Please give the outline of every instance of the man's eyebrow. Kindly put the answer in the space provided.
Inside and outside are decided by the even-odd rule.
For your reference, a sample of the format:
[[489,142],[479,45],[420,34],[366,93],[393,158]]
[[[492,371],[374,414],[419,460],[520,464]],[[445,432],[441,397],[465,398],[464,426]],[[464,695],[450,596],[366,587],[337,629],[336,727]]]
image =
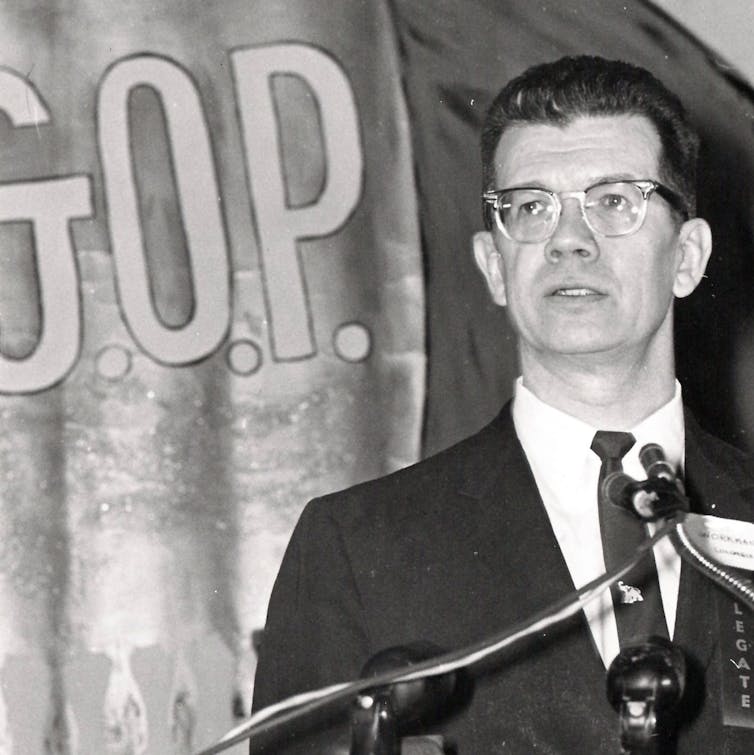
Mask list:
[[[640,175],[633,172],[622,172],[624,173],[606,174],[596,174],[588,178],[582,187],[582,189],[602,183],[633,181],[641,179],[653,178],[650,176]],[[547,190],[552,190],[546,181],[542,181],[538,179],[532,179],[527,181],[521,181],[503,188],[539,188]],[[579,190],[576,186],[571,190]]]
[[650,178],[647,176],[638,176],[638,174],[625,172],[625,173],[610,174],[597,176],[591,178],[588,185],[593,185],[597,183],[610,182],[618,182],[638,180],[640,178]]

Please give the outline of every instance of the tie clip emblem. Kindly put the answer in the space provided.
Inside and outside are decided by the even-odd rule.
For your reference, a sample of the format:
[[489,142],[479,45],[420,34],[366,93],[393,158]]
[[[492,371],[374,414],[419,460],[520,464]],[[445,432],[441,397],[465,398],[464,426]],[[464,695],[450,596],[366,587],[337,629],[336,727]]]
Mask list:
[[626,584],[621,579],[617,584],[617,585],[621,593],[620,602],[624,604],[629,604],[642,601],[644,600],[640,589]]

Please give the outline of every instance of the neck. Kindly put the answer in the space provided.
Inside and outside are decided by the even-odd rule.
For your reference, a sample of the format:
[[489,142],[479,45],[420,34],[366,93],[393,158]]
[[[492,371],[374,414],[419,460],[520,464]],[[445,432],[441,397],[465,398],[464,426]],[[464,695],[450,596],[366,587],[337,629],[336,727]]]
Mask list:
[[629,430],[672,399],[675,392],[675,378],[672,352],[663,360],[633,359],[629,364],[612,356],[582,355],[559,355],[555,358],[542,359],[537,355],[521,351],[521,361],[524,385],[542,401],[597,428],[615,430]]

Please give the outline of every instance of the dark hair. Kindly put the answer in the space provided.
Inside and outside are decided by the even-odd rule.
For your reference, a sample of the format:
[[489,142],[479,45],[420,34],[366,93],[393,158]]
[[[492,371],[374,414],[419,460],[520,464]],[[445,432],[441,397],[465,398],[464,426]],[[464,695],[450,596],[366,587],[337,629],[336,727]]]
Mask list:
[[[647,70],[629,63],[592,56],[568,57],[531,67],[509,82],[499,93],[488,110],[482,130],[481,149],[484,190],[496,188],[494,158],[502,133],[513,125],[542,124],[565,126],[581,116],[643,115],[655,126],[660,139],[659,178],[681,196],[691,217],[696,213],[696,167],[699,139],[680,100]],[[485,212],[485,222],[489,228],[489,214]]]

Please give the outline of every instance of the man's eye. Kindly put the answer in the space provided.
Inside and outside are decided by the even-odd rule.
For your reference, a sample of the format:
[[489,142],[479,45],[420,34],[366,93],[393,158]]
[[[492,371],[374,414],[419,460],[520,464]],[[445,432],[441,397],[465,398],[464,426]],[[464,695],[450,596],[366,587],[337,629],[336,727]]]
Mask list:
[[613,211],[618,211],[620,212],[625,211],[629,208],[631,203],[629,201],[624,195],[614,193],[603,195],[600,199],[600,205],[603,209]]
[[533,216],[537,216],[545,212],[547,210],[545,203],[540,200],[530,200],[532,201],[523,202],[519,208],[519,213],[523,215]]

